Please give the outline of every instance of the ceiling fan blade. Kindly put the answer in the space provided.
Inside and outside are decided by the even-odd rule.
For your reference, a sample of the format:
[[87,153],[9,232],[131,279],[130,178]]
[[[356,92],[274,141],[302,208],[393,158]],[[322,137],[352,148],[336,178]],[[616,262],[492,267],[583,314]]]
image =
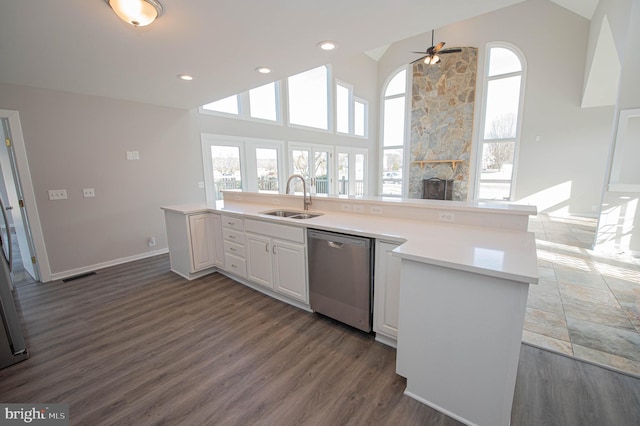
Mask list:
[[438,52],[438,54],[458,53],[462,51],[462,49],[446,49],[448,50],[443,50]]
[[425,55],[427,56],[422,56],[422,57],[411,62],[410,63],[410,64],[414,64],[421,61],[430,56],[431,55]]
[[445,42],[440,42],[434,47],[433,45],[432,48],[435,53],[439,52],[439,51],[445,44]]
[[426,55],[429,53],[426,51],[414,51],[411,53],[418,54]]

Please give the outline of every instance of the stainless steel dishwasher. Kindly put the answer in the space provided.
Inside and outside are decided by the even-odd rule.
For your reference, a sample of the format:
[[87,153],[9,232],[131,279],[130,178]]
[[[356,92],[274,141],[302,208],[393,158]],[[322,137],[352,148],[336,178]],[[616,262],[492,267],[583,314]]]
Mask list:
[[371,332],[372,320],[372,248],[371,239],[367,238],[316,230],[308,229],[307,233],[308,241],[308,250],[310,305],[312,310],[367,332]]

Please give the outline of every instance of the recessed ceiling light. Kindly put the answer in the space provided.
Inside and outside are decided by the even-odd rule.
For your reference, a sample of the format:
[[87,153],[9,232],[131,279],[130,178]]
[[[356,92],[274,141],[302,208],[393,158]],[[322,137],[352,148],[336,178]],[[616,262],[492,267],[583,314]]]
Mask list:
[[191,75],[183,74],[178,74],[177,77],[185,81],[189,81],[193,80],[193,77]]
[[337,43],[332,41],[326,40],[328,41],[323,41],[317,44],[317,48],[318,47],[323,50],[329,51],[333,50],[337,48]]
[[271,69],[267,67],[259,67],[255,68],[256,71],[263,74],[269,74],[271,71]]

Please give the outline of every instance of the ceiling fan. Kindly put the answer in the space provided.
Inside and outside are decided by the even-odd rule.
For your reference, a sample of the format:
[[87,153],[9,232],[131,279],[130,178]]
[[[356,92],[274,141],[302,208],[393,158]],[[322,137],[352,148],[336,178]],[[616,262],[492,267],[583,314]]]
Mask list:
[[444,54],[461,52],[461,48],[441,50],[444,46],[446,42],[441,42],[434,46],[434,30],[432,30],[432,45],[425,51],[412,52],[412,53],[424,55],[418,59],[411,62],[411,65],[423,60],[425,64],[437,64],[441,62],[439,54]]

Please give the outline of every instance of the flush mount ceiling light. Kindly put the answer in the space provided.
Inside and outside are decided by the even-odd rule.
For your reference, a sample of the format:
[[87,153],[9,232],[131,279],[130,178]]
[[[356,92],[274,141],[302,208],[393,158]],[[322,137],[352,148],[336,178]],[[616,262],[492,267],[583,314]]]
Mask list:
[[193,79],[194,78],[190,75],[186,74],[178,74],[177,77],[182,80],[187,81],[192,81]]
[[126,22],[136,27],[149,25],[157,18],[163,14],[163,6],[156,0],[105,0],[117,15]]
[[328,51],[329,51],[333,50],[337,48],[337,43],[327,40],[328,41],[323,41],[318,43],[317,46],[318,47],[323,50]]
[[271,69],[267,67],[258,67],[254,70],[262,74],[269,74],[271,71]]

